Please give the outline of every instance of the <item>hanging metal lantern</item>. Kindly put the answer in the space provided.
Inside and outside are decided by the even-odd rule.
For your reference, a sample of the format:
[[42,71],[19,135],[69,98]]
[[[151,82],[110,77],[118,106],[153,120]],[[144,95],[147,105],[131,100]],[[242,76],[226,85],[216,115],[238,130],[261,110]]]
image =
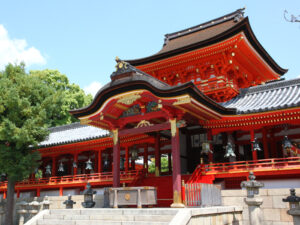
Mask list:
[[75,161],[73,161],[73,165],[72,163],[73,168],[77,168],[78,166],[77,167],[77,162]]
[[202,146],[201,154],[206,154],[213,153],[213,152],[210,147],[210,143],[207,141],[208,142],[204,142],[203,141]]
[[251,143],[253,143],[253,147],[252,151],[262,151],[262,149],[261,149],[257,140],[257,138],[254,138],[254,141]]
[[236,157],[235,152],[234,154],[233,148],[231,142],[228,142],[226,148],[225,146],[226,152],[227,153],[223,156],[227,158],[230,157]]
[[46,169],[45,174],[50,176],[52,172],[51,169],[51,165],[48,164],[45,168]]
[[91,162],[90,157],[87,162],[86,160],[86,168],[84,169],[88,170],[92,170],[93,169],[92,164],[92,160]]
[[138,159],[138,149],[136,145],[134,145],[132,150],[131,151],[131,159],[135,161],[136,160]]
[[64,167],[62,162],[60,162],[58,170],[58,172],[64,172]]
[[283,141],[282,145],[285,150],[290,151],[292,147],[292,144],[286,135],[283,140]]

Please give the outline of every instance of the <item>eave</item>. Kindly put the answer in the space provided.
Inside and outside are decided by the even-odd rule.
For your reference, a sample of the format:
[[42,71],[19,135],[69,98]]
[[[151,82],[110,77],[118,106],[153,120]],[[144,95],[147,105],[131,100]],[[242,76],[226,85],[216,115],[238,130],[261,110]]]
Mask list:
[[231,28],[220,34],[213,37],[200,42],[195,43],[167,52],[157,54],[147,57],[139,59],[131,60],[127,60],[131,65],[136,66],[140,66],[152,63],[161,60],[169,58],[185,53],[216,44],[230,38],[239,33],[244,32],[247,39],[253,47],[265,61],[278,75],[282,75],[286,73],[287,69],[281,68],[272,58],[262,46],[258,41],[253,32],[249,23],[248,16]]

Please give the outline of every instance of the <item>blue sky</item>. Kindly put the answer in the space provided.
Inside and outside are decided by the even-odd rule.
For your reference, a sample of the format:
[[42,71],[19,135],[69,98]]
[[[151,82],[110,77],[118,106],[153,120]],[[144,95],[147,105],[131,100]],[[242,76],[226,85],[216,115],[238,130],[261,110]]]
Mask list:
[[28,69],[57,69],[68,76],[71,82],[77,83],[83,88],[87,87],[93,83],[97,90],[98,82],[102,85],[110,81],[109,75],[113,72],[115,64],[114,60],[117,55],[122,59],[133,59],[151,55],[159,51],[163,44],[164,34],[173,32],[208,21],[246,6],[245,15],[249,17],[251,26],[258,40],[281,67],[290,69],[285,76],[286,80],[300,76],[300,23],[289,23],[284,20],[283,13],[285,9],[296,16],[300,14],[300,0],[283,1],[279,0],[268,1],[256,0],[247,1],[239,0],[213,0],[209,1],[193,0],[129,0],[125,1],[117,0],[113,1],[93,0],[86,1],[72,0],[55,0],[47,1],[33,0],[19,1],[11,0],[1,2],[0,33],[0,68],[9,61],[25,60]]

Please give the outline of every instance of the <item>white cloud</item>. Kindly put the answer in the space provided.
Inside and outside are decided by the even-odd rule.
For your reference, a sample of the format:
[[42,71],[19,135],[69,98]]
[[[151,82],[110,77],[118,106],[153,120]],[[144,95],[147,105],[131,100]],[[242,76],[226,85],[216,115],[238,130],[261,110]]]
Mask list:
[[86,86],[82,89],[84,90],[86,94],[92,94],[93,98],[99,90],[103,85],[99,82],[95,81],[93,82],[87,86]]
[[26,66],[29,66],[33,64],[45,64],[46,62],[45,58],[41,55],[40,51],[34,47],[28,47],[26,40],[22,39],[11,39],[8,34],[8,32],[2,24],[0,24],[0,70],[3,70],[8,63],[16,63],[25,62]]

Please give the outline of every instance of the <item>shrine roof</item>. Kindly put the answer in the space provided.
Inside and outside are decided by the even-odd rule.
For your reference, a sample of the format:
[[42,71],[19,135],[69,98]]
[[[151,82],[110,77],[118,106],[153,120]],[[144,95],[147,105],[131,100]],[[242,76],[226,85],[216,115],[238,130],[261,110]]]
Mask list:
[[143,65],[167,58],[212,45],[225,40],[241,32],[245,34],[250,43],[254,48],[269,65],[276,72],[281,75],[287,72],[287,70],[280,67],[271,57],[258,41],[255,36],[250,26],[248,17],[244,17],[244,8],[209,21],[189,28],[165,35],[165,40],[162,49],[158,52],[150,56],[137,59],[125,60],[134,66],[138,66]]
[[291,108],[300,106],[300,78],[296,79],[279,81],[253,87],[241,89],[241,94],[227,102],[220,103],[223,107],[236,108],[238,114],[254,113],[275,110]]
[[225,108],[214,101],[205,95],[195,86],[193,82],[189,82],[175,86],[171,86],[138,69],[126,62],[117,59],[118,65],[122,64],[122,67],[118,67],[116,71],[111,75],[111,81],[100,89],[97,93],[92,103],[88,106],[84,108],[68,111],[73,115],[78,118],[79,117],[88,115],[97,111],[104,102],[109,98],[122,92],[124,92],[141,89],[150,91],[156,95],[162,97],[175,97],[184,94],[190,93],[195,99],[216,111],[226,114],[232,114],[235,109]]
[[78,122],[76,123],[72,123],[72,124],[49,128],[50,133],[48,137],[43,141],[39,143],[39,147],[45,147],[58,145],[71,143],[85,141],[99,138],[108,136],[108,132],[105,130],[91,126],[85,125],[83,125]]

